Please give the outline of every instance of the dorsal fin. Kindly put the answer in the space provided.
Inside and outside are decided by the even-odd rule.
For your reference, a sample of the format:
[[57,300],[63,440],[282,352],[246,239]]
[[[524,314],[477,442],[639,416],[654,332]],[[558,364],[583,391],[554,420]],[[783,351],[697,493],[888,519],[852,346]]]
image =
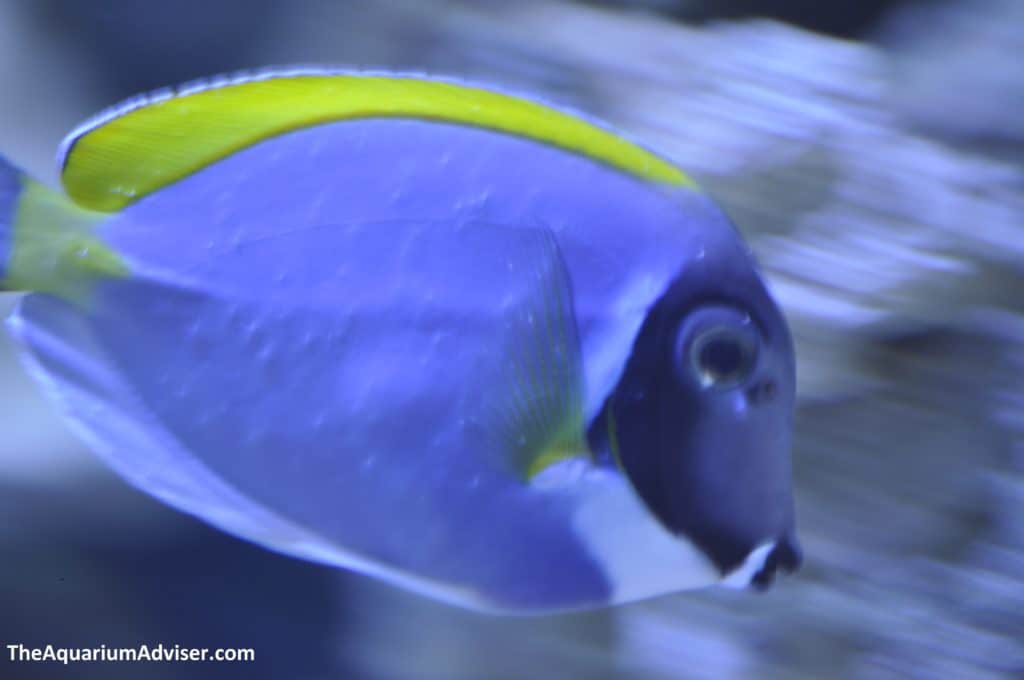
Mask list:
[[267,72],[213,79],[137,97],[84,123],[64,140],[58,157],[63,184],[70,197],[85,208],[112,212],[240,149],[285,132],[330,121],[376,117],[418,118],[469,125],[518,135],[581,154],[649,181],[692,187],[692,181],[677,167],[647,150],[584,119],[526,99],[453,82],[405,76],[335,72],[311,69]]

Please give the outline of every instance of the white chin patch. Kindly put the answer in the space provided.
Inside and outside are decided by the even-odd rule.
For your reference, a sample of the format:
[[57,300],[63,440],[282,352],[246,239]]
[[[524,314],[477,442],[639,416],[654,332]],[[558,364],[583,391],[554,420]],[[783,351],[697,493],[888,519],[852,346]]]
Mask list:
[[[573,520],[574,529],[588,551],[602,566],[612,588],[610,603],[626,602],[670,592],[707,586],[718,582],[720,574],[703,552],[690,542],[665,530],[634,492],[628,481],[618,474],[584,464],[571,488],[576,499],[576,510]],[[566,470],[560,470],[556,476],[563,482]]]
[[764,566],[766,560],[777,543],[774,540],[760,545],[750,552],[742,564],[724,577],[720,582],[723,586],[736,589],[743,589],[749,587],[752,579]]

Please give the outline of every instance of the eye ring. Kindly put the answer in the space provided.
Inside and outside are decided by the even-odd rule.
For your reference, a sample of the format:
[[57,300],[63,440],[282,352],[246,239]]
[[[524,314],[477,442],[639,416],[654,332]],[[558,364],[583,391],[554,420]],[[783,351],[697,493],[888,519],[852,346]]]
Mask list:
[[729,389],[741,384],[749,379],[757,365],[760,337],[749,316],[733,308],[716,306],[700,309],[690,314],[680,329],[677,344],[678,365],[687,376],[705,389]]
[[751,342],[748,334],[738,332],[733,328],[726,326],[718,326],[703,332],[697,336],[691,344],[689,353],[692,369],[700,384],[705,387],[727,388],[737,385],[750,375],[756,356],[756,344]]

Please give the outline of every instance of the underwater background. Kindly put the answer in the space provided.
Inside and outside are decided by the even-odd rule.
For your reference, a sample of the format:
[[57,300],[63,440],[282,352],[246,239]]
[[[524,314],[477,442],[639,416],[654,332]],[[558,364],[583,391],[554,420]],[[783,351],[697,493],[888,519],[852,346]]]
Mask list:
[[[62,136],[85,117],[132,94],[216,73],[275,64],[311,63],[449,74],[529,92],[600,117],[675,160],[716,197],[746,235],[796,334],[799,379],[794,460],[798,525],[807,558],[802,571],[762,595],[712,589],[586,614],[539,618],[498,619],[453,609],[359,576],[276,555],[208,527],[128,487],[80,444],[20,368],[9,337],[0,336],[0,679],[12,678],[727,678],[1024,678],[1024,68],[1024,3],[1014,0],[889,1],[683,0],[568,2],[249,0],[134,2],[127,0],[0,0],[0,150],[9,158],[54,183],[53,155]],[[255,664],[9,664],[5,645],[80,647],[153,645],[254,648]],[[0,294],[0,309],[6,316],[16,297]]]

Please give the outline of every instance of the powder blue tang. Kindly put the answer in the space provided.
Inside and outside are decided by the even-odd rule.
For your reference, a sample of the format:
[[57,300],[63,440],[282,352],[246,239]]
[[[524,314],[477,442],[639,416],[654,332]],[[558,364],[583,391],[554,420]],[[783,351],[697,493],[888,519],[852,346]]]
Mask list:
[[[583,119],[518,118],[502,110],[478,123],[456,97],[423,114],[416,91],[375,113],[323,115],[312,121],[252,125],[245,142],[227,150],[200,148],[193,168],[167,146],[167,121],[146,118],[194,97],[196,104],[169,136],[185,147],[223,121],[204,122],[202,97],[218,90],[241,106],[279,107],[304,106],[306,90],[254,93],[246,87],[316,85],[335,76],[358,86],[360,75],[289,72],[213,82],[137,100],[84,125],[64,146],[65,185],[77,205],[3,165],[0,180],[20,183],[0,195],[7,288],[37,290],[23,299],[8,326],[25,347],[28,366],[94,450],[129,482],[175,507],[276,551],[360,571],[455,604],[488,611],[541,612],[600,606],[713,583],[766,586],[777,568],[795,569],[801,559],[794,532],[789,453],[794,383],[792,341],[743,241],[714,203],[687,180],[666,181],[614,149],[585,141],[603,129]],[[99,168],[150,179],[155,158],[178,172],[152,186],[95,178]],[[442,81],[406,79],[471,97],[478,90]],[[145,154],[125,143],[121,123],[141,129]],[[125,201],[112,207],[76,173]],[[59,264],[47,270],[33,253],[41,249]],[[44,213],[59,225],[38,226]]]

